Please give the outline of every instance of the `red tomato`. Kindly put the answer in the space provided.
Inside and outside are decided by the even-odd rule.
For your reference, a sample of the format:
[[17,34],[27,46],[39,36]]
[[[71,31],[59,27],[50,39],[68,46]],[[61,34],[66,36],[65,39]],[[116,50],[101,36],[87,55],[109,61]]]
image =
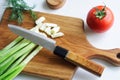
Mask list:
[[108,7],[104,6],[97,6],[93,8],[89,11],[89,12],[87,16],[87,23],[88,25],[93,31],[101,33],[107,31],[109,28],[110,30],[110,28],[112,25],[114,21],[114,16],[112,12]]

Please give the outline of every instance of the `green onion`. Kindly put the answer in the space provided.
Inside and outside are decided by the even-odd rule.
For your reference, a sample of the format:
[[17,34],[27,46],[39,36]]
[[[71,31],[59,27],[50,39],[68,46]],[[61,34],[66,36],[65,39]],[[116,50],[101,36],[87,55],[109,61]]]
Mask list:
[[4,50],[5,50],[9,49],[15,45],[23,39],[24,38],[20,36],[18,37],[12,42],[3,49]]
[[19,43],[16,45],[14,46],[16,47],[13,47],[5,51],[2,51],[0,54],[0,64],[2,62],[10,56],[14,54],[16,52],[24,47],[30,43],[30,41],[25,39],[23,40]]
[[35,46],[36,45],[32,43],[30,44],[24,48],[20,50],[14,54],[9,57],[6,57],[8,58],[1,63],[0,64],[1,64],[0,67],[0,75],[3,74],[4,71],[8,68],[9,68],[9,67],[14,61],[27,52],[31,51]]
[[0,51],[0,80],[13,80],[24,68],[29,62],[42,48],[42,47],[37,45],[26,39],[23,39],[25,38],[18,36],[20,37],[18,37],[13,41],[1,50]]
[[[27,55],[26,54],[22,56],[21,58],[19,59],[20,61],[17,61],[14,65],[12,65],[12,67],[5,73],[3,75],[0,76],[0,79],[4,79],[4,80],[11,80],[14,79],[24,68],[30,60],[43,48],[39,46],[35,48],[35,50],[33,51],[30,54],[28,52]],[[19,63],[21,60],[20,59],[22,59],[25,58],[21,63]],[[19,63],[17,66],[16,63]],[[27,57],[25,58],[26,55]],[[27,56],[29,54],[29,56]]]
[[4,48],[0,51],[0,80],[11,80],[15,78],[24,68],[31,59],[42,49],[42,47],[37,45],[26,39],[21,38],[23,37],[19,37],[17,38]]

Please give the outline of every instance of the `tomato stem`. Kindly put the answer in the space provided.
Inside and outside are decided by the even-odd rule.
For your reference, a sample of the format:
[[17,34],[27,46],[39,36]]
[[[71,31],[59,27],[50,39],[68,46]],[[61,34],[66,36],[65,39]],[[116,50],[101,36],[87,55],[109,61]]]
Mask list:
[[102,10],[100,10],[97,8],[95,8],[96,10],[95,14],[96,18],[101,19],[106,15],[105,9],[106,7],[106,5],[105,5]]

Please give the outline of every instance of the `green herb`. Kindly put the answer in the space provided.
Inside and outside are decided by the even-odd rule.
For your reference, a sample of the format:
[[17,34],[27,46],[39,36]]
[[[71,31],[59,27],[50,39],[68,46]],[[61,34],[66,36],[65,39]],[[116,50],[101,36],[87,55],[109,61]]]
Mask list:
[[21,24],[24,18],[24,12],[25,10],[29,11],[30,14],[33,19],[34,20],[38,19],[37,18],[36,14],[31,10],[35,7],[33,6],[34,7],[29,7],[24,0],[8,0],[8,3],[9,7],[12,7],[12,11],[10,16],[9,19],[10,20],[17,20],[18,23]]

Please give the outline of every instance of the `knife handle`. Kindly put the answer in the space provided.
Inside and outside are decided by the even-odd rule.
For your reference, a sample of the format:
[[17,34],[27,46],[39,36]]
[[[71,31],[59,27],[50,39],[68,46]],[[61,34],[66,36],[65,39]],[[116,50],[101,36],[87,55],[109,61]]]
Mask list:
[[73,63],[78,66],[79,66],[88,71],[98,76],[101,76],[104,69],[104,67],[98,64],[87,59],[82,56],[76,54],[67,50],[66,49],[59,46],[56,46],[55,51],[54,49],[54,54],[55,54],[63,58],[68,61]]

